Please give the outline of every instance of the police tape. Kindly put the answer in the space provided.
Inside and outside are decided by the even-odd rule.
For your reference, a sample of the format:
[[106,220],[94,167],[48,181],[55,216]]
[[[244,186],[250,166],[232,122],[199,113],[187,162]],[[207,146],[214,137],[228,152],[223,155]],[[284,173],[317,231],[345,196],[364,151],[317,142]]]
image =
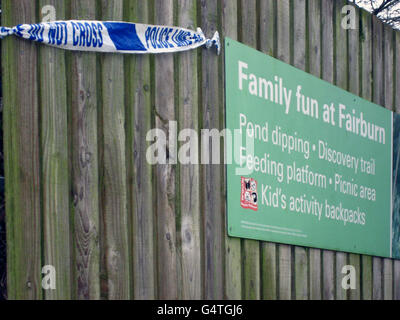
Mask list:
[[10,35],[14,35],[22,38],[52,46],[69,50],[84,51],[90,51],[114,53],[131,53],[135,54],[176,52],[189,50],[204,46],[208,48],[215,46],[219,55],[220,51],[220,41],[218,32],[215,33],[212,39],[207,39],[199,27],[196,32],[185,28],[120,22],[84,21],[73,20],[69,21],[59,21],[35,24],[23,24],[10,28],[4,27],[0,27],[0,39]]

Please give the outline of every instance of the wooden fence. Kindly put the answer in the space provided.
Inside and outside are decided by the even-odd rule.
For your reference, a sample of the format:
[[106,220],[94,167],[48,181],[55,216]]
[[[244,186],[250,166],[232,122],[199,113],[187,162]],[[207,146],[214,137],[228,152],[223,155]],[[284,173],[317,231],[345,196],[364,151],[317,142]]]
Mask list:
[[[203,299],[400,299],[400,261],[381,258],[227,237],[225,225],[225,173],[223,165],[149,165],[146,160],[146,135],[149,129],[157,127],[169,132],[168,120],[178,120],[178,128],[224,128],[224,59],[213,51],[199,49],[185,53],[145,56],[67,52],[10,37],[2,41],[2,59],[8,260],[8,295],[10,299]],[[2,25],[7,26],[41,21],[41,7],[49,4],[55,6],[57,19],[84,19],[119,20],[194,28],[200,25],[207,36],[215,31],[238,40],[389,109],[400,111],[400,50],[400,34],[365,12],[357,11],[357,30],[341,28],[343,0],[337,0],[111,0],[70,0],[2,0]],[[343,290],[341,269],[346,263],[356,266],[357,290]],[[41,290],[42,266],[50,264],[56,267],[56,290]]]

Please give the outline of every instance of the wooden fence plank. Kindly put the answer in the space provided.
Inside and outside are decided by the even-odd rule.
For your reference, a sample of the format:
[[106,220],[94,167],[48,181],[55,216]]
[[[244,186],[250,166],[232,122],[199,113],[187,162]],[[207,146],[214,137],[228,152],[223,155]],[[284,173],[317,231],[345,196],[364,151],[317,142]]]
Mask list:
[[[392,27],[388,25],[384,25],[383,32],[382,44],[383,50],[383,69],[384,77],[383,81],[384,95],[384,107],[390,110],[394,110],[394,76],[393,72],[394,52],[393,53],[394,45],[394,36]],[[392,259],[387,259],[383,259],[383,300],[393,300],[393,263]]]
[[[291,36],[290,31],[290,0],[282,0],[277,3],[277,58],[283,62],[290,63],[290,40]],[[291,285],[292,277],[292,267],[291,246],[283,244],[278,245],[279,263],[278,273],[279,279],[278,298],[286,300],[291,299],[292,295]]]
[[400,300],[400,262],[399,260],[395,260],[394,262],[393,273],[393,282],[394,286],[393,299],[396,300]]
[[378,257],[373,257],[372,260],[372,270],[373,292],[373,296],[372,296],[374,300],[381,300],[383,299],[383,295],[382,270],[382,258]]
[[373,16],[372,19],[372,58],[373,62],[372,66],[373,84],[373,101],[378,104],[383,106],[385,101],[384,100],[385,96],[384,95],[383,60],[383,26],[380,22],[379,19]]
[[347,0],[337,0],[334,7],[335,21],[335,45],[334,43],[335,51],[335,79],[336,85],[340,87],[345,90],[349,89],[348,88],[348,67],[347,42],[347,29],[343,28],[342,23],[342,16],[343,18],[342,10],[343,6],[347,4]]
[[269,55],[274,57],[276,34],[276,30],[274,22],[276,17],[275,15],[276,1],[272,0],[260,0],[259,4],[260,24],[260,50]]
[[[40,73],[41,141],[42,163],[42,184],[43,188],[42,199],[43,205],[44,265],[54,265],[56,272],[56,290],[45,290],[45,299],[71,299],[72,290],[71,286],[72,282],[71,266],[70,231],[69,187],[68,128],[67,103],[67,80],[65,60],[65,51],[44,46],[39,46]],[[65,7],[63,2],[53,0],[49,1],[39,0],[39,8],[49,4],[55,7],[58,19],[65,20]]]
[[[104,225],[105,252],[108,293],[108,300],[130,299],[130,292],[129,254],[128,243],[127,198],[126,169],[125,157],[126,153],[125,146],[125,133],[124,126],[125,122],[124,87],[124,57],[120,55],[102,55],[102,120],[103,130],[102,135],[103,141],[103,175],[101,179],[102,183],[102,217]],[[111,2],[102,0],[102,21],[121,21],[123,17],[123,0],[115,0]]]
[[396,86],[394,90],[395,90],[395,111],[400,114],[400,32],[396,31],[395,34],[395,45],[394,49],[395,63],[394,67],[395,73],[394,71],[395,77],[395,82]]
[[[234,300],[239,300],[242,296],[242,286],[241,247],[241,241],[239,238],[229,237],[225,229],[225,285],[224,283],[225,291],[224,298]],[[237,40],[238,33],[237,30],[237,0],[223,0],[222,6],[223,14],[222,13],[223,22],[222,26],[223,30],[223,36],[227,36],[233,39]],[[226,222],[227,213],[225,209],[225,226],[227,226],[227,220]],[[226,126],[224,121],[224,127]]]
[[[200,189],[199,164],[180,164],[180,192],[181,196],[180,200],[181,220],[180,224],[182,279],[182,299],[201,299],[202,295],[201,276],[200,209]],[[184,52],[178,56],[179,82],[179,130],[186,129],[190,129],[194,130],[189,137],[184,137],[192,141],[197,141],[196,134],[199,130],[198,80],[197,65],[197,51]],[[178,3],[178,25],[185,28],[191,29],[195,29],[197,25],[197,8],[195,0],[189,0],[187,1]],[[198,162],[199,158],[198,153],[185,156],[196,158]]]
[[373,284],[372,275],[372,256],[362,255],[361,258],[362,269],[361,276],[361,298],[364,300],[371,300],[372,298],[372,282]]
[[298,0],[292,2],[293,16],[293,55],[292,57],[294,66],[302,70],[306,70],[306,60],[307,51],[306,42],[307,34],[306,25],[307,19],[306,4],[306,0]]
[[[156,169],[157,215],[158,237],[158,286],[160,299],[178,299],[178,280],[176,241],[176,223],[175,219],[176,199],[176,168],[174,164],[157,164]],[[168,121],[175,121],[174,72],[174,63],[172,55],[160,55],[155,57],[155,74],[160,76],[155,76],[155,99],[156,127],[161,129],[165,132],[167,137],[172,136],[174,128],[170,127]],[[162,25],[173,25],[173,0],[156,0],[154,9],[155,15],[155,24]],[[166,145],[168,149],[167,161],[171,163],[176,163],[176,141],[172,141]]]
[[[308,1],[308,26],[309,30],[308,37],[309,41],[308,46],[308,53],[309,51],[308,62],[309,72],[317,77],[321,77],[321,1]],[[309,248],[309,298],[313,300],[320,300],[322,296],[321,266],[321,250],[319,249]]]
[[306,248],[300,247],[295,247],[294,250],[295,258],[294,256],[295,264],[295,274],[294,272],[295,280],[295,300],[307,300],[309,295],[308,286],[309,281],[308,280],[308,256]]
[[349,91],[356,95],[361,95],[360,88],[360,40],[359,38],[360,32],[359,28],[360,10],[361,9],[355,8],[356,29],[348,29],[348,87]]
[[[100,256],[99,239],[100,235],[99,212],[99,201],[98,148],[97,125],[98,121],[97,106],[97,86],[96,55],[89,53],[80,52],[71,54],[71,64],[72,68],[71,77],[71,120],[72,142],[71,150],[72,158],[72,183],[75,239],[74,243],[76,264],[76,295],[78,299],[100,299]],[[71,5],[71,15],[76,19],[96,19],[96,0],[84,1],[72,0]]]
[[[42,234],[40,204],[41,199],[40,176],[39,107],[38,102],[37,45],[21,39],[10,38],[2,40],[3,54],[2,64],[5,70],[3,77],[4,111],[4,143],[6,182],[6,214],[8,254],[7,259],[8,269],[8,299],[38,299],[42,298],[41,277],[41,240]],[[36,23],[36,3],[28,0],[22,0],[18,2],[8,0],[2,2],[2,16],[4,25],[13,26],[24,23]]]
[[[394,69],[395,81],[396,86],[394,90],[395,90],[395,111],[400,114],[400,32],[395,32],[395,45],[394,49],[395,61]],[[394,263],[393,279],[394,283],[394,299],[400,300],[400,260],[395,260]]]
[[383,299],[386,300],[393,300],[393,260],[391,259],[383,259]]
[[[223,261],[223,250],[222,245],[223,241],[222,226],[224,220],[223,218],[221,193],[214,191],[221,190],[222,165],[206,165],[202,166],[201,175],[202,192],[201,196],[202,210],[204,217],[203,235],[204,243],[204,277],[205,299],[217,299],[223,297],[223,280],[221,276],[224,270]],[[201,50],[202,96],[202,107],[201,111],[203,116],[201,120],[202,124],[201,129],[206,129],[221,128],[222,120],[219,107],[221,86],[218,77],[219,58],[213,50]],[[218,1],[214,0],[210,1],[201,1],[201,18],[201,24],[204,32],[208,37],[218,30]],[[202,152],[212,155],[210,143],[208,150],[206,146],[202,146]]]
[[365,11],[361,9],[361,37],[360,41],[361,61],[361,96],[365,99],[372,101],[372,23],[371,16]]
[[[372,21],[372,54],[373,90],[373,101],[380,105],[384,105],[384,91],[383,87],[384,83],[383,72],[383,47],[382,43],[383,39],[383,26],[377,18],[373,16]],[[383,285],[382,280],[383,276],[382,271],[382,266],[383,262],[381,257],[373,257],[373,299],[379,299],[379,300],[383,298]]]
[[[347,34],[347,29],[343,28],[342,23],[342,7],[347,4],[347,0],[339,0],[335,1],[334,12],[336,18],[335,21],[335,60],[335,81],[337,86],[345,90],[348,90],[348,67]],[[341,272],[344,265],[347,265],[347,253],[341,252],[336,252],[335,266],[336,272],[335,276],[336,282],[336,300],[343,300],[347,299],[347,290],[343,289],[341,284],[343,276]]]
[[[361,95],[360,88],[360,44],[359,38],[360,32],[359,28],[360,10],[357,8],[355,8],[356,29],[348,29],[348,58],[349,64],[348,68],[349,76],[348,85],[349,91],[357,95]],[[361,296],[361,259],[360,255],[356,254],[349,254],[348,260],[350,265],[354,266],[356,273],[356,289],[349,290],[349,299],[354,300],[360,300]]]
[[243,283],[244,289],[243,298],[249,300],[254,300],[260,298],[260,275],[259,252],[259,241],[244,239],[243,244],[243,276],[244,278]]
[[[155,232],[152,178],[153,180],[152,167],[147,161],[146,152],[149,144],[146,140],[146,134],[151,128],[152,105],[151,98],[150,57],[146,55],[125,56],[127,68],[126,76],[127,82],[126,86],[127,104],[126,110],[127,136],[127,151],[129,192],[132,227],[133,275],[133,298],[139,300],[156,298],[155,260],[156,256],[154,250],[155,243],[154,238]],[[147,1],[136,0],[130,1],[127,9],[128,21],[143,23],[149,23],[149,7]]]
[[[243,239],[243,265],[244,269],[243,271],[244,299],[260,299],[260,245],[258,241],[247,239]],[[241,0],[241,10],[242,24],[241,33],[242,43],[246,44],[254,48],[257,48],[257,25],[256,2],[255,0]]]
[[277,280],[278,276],[277,265],[277,246],[275,243],[267,242],[262,242],[262,258],[261,262],[262,278],[262,298],[268,300],[274,300],[278,299],[278,295]]
[[[70,109],[71,119],[71,156],[73,205],[74,225],[74,241],[76,289],[75,295],[77,299],[100,299],[100,250],[99,241],[100,233],[99,192],[97,127],[98,120],[97,115],[97,84],[96,55],[81,52],[70,55],[71,73],[71,105]],[[71,5],[71,15],[78,19],[96,19],[96,4],[95,0],[85,1],[72,0]]]
[[[277,276],[278,278],[277,269],[277,246],[275,243],[265,242],[261,242],[261,299],[273,300],[277,299]],[[261,0],[259,14],[260,12],[260,50],[265,53],[274,56],[275,49],[276,31],[275,24],[276,18],[275,13],[276,5],[276,1],[272,0]]]
[[[307,18],[306,9],[306,0],[298,0],[293,2],[292,1],[293,7],[293,48],[293,66],[302,70],[306,70],[306,37],[306,16]],[[308,283],[308,254],[306,248],[296,246],[294,249],[294,264],[295,300],[304,300],[308,299],[308,290],[309,292]]]
[[[322,39],[322,78],[328,82],[333,83],[334,77],[333,52],[334,54],[333,41],[333,1],[321,1]],[[335,296],[335,287],[334,272],[335,256],[333,251],[323,250],[322,255],[323,262],[322,260],[323,267],[322,271],[323,279],[323,292],[322,298],[326,300],[332,300]]]
[[321,27],[321,21],[322,17],[321,12],[321,1],[308,1],[308,17],[307,15],[309,31],[308,36],[309,42],[308,46],[309,54],[309,63],[308,61],[309,68],[309,72],[317,77],[321,77],[321,38],[322,34]]
[[[361,96],[367,100],[372,101],[372,26],[371,17],[365,10],[361,10],[360,16],[361,22],[361,37],[360,41],[361,69]],[[361,274],[361,299],[368,300],[372,299],[372,256],[362,255],[361,258],[362,269]]]
[[[360,300],[361,298],[361,256],[357,254],[349,254],[349,265],[353,266],[355,269],[356,275],[355,273],[356,279],[356,288],[354,289],[349,290],[349,299],[352,300]],[[344,276],[343,274],[342,277]]]

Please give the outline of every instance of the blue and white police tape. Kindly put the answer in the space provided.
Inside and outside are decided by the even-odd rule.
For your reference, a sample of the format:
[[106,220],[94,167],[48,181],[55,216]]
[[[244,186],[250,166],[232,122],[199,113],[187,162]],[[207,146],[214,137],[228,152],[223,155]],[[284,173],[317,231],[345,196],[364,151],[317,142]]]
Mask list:
[[148,53],[163,53],[184,51],[196,48],[204,45],[209,48],[215,45],[219,55],[220,51],[220,41],[218,32],[215,33],[212,39],[207,39],[200,28],[194,31],[178,27],[161,26],[121,22],[84,21],[72,20],[70,21],[58,21],[46,23],[32,24],[22,24],[12,28],[0,27],[0,39],[10,35],[15,35],[19,37],[52,46],[69,50],[141,54]]

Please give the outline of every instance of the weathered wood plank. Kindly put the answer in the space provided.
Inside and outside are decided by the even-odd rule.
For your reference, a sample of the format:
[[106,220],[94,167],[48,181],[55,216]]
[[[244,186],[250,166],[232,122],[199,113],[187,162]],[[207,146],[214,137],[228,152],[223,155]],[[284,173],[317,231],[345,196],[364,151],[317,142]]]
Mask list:
[[[332,84],[334,80],[334,71],[333,56],[334,52],[333,25],[333,1],[321,1],[322,39],[322,78]],[[331,300],[335,298],[335,282],[334,273],[335,255],[333,251],[323,250],[322,255],[322,263],[323,267],[322,272],[323,285],[322,298],[326,300]]]
[[[394,57],[394,32],[392,28],[388,25],[384,25],[383,32],[382,44],[383,50],[383,69],[384,77],[383,81],[384,99],[384,107],[390,110],[394,110],[394,75],[393,71]],[[393,300],[393,263],[392,259],[383,259],[383,300]]]
[[280,300],[288,300],[292,298],[291,291],[291,281],[292,273],[291,266],[292,262],[291,257],[292,257],[291,252],[291,246],[282,244],[281,243],[278,247],[279,260],[278,264],[279,264],[278,274],[279,278],[279,285],[278,290],[279,296],[278,296]]
[[395,32],[395,48],[394,46],[395,63],[394,67],[395,73],[394,71],[396,81],[395,96],[395,111],[400,114],[400,32]]
[[[43,199],[42,203],[43,213],[44,265],[51,265],[55,267],[56,273],[56,290],[45,290],[45,299],[71,299],[72,287],[70,236],[69,186],[68,149],[67,94],[66,90],[67,82],[65,59],[65,52],[57,49],[44,46],[39,46],[40,72],[40,96],[42,172]],[[39,8],[51,4],[56,10],[58,19],[65,20],[65,8],[63,2],[53,0],[49,1],[39,0]]]
[[389,110],[393,111],[395,110],[394,101],[394,85],[395,81],[393,69],[394,71],[394,30],[388,25],[384,25],[383,32],[382,44],[383,50],[383,71],[384,77],[383,81],[384,95],[384,107]]
[[[293,2],[292,1],[293,19],[293,32],[294,30],[293,39],[293,65],[297,68],[304,70],[306,70],[307,59],[306,54],[307,50],[306,49],[306,21],[307,17],[306,8],[306,0],[298,0]],[[304,300],[308,299],[309,290],[308,283],[308,255],[307,248],[295,246],[294,251],[295,256],[294,259],[295,297],[296,300]]]
[[333,57],[334,53],[333,42],[333,14],[334,14],[332,1],[321,1],[321,5],[322,39],[322,78],[328,82],[333,83],[334,79],[334,64]]
[[[395,61],[394,70],[396,87],[395,88],[395,111],[400,114],[400,32],[395,32],[395,45],[394,49]],[[394,299],[400,300],[400,260],[395,260],[394,263],[393,279],[394,283]]]
[[304,70],[306,70],[306,64],[307,66],[306,57],[307,52],[306,39],[307,35],[306,24],[307,17],[306,6],[306,0],[297,0],[292,3],[293,17],[293,58],[293,65],[297,68]]
[[[349,290],[349,299],[352,300],[360,300],[361,298],[361,256],[357,254],[349,254],[348,261],[349,261],[349,265],[353,266],[355,269],[356,275],[355,273],[356,279],[356,288],[354,289]],[[343,274],[342,277],[343,279]]]
[[[15,255],[16,251],[14,240],[14,215],[10,214],[15,210],[14,200],[15,192],[13,187],[14,183],[11,183],[15,178],[13,167],[15,165],[13,155],[13,137],[12,130],[15,130],[16,120],[11,120],[16,115],[12,112],[16,103],[17,96],[11,87],[16,85],[16,76],[14,72],[15,60],[15,43],[11,40],[6,38],[2,40],[1,51],[1,69],[2,92],[3,120],[2,124],[3,132],[4,173],[5,179],[5,192],[4,196],[5,202],[5,207],[6,239],[7,243],[6,272],[6,286],[9,300],[16,299],[16,275],[14,272],[16,265]],[[2,19],[2,25],[7,26],[13,25],[13,19],[11,15],[12,9],[11,5],[13,1],[3,1],[2,12],[4,16]]]
[[291,23],[290,18],[290,0],[283,0],[276,3],[277,9],[277,24],[276,22],[277,27],[276,31],[277,35],[277,58],[283,62],[290,63],[290,41],[291,37],[290,26]]
[[394,273],[393,277],[394,285],[393,299],[396,300],[400,300],[400,262],[399,260],[395,260],[394,263],[394,269],[393,273]]
[[361,278],[361,287],[362,289],[361,296],[363,300],[372,300],[372,288],[373,284],[372,267],[372,258],[373,257],[365,255],[361,256],[362,269]]
[[347,253],[341,252],[336,252],[335,267],[336,271],[335,275],[336,287],[336,300],[346,300],[348,291],[349,290],[343,289],[342,284],[343,275],[342,272],[343,267],[348,264],[348,257]]
[[383,263],[382,258],[378,257],[373,257],[372,260],[372,282],[373,280],[372,287],[373,291],[372,292],[372,298],[375,300],[381,300],[383,299],[383,295],[382,270],[382,265]]
[[[168,149],[167,160],[172,164],[157,164],[156,169],[157,219],[158,233],[158,287],[160,299],[178,299],[178,282],[176,239],[176,222],[175,218],[176,204],[176,166],[171,163],[176,163],[176,141],[172,141],[166,145]],[[172,55],[159,55],[154,58],[155,62],[155,99],[156,127],[161,129],[165,132],[167,137],[171,136],[173,128],[167,122],[175,120],[174,71],[174,63]],[[155,24],[164,25],[173,25],[173,0],[157,0],[154,2]]]
[[[41,299],[42,295],[41,280],[41,241],[42,233],[40,204],[41,198],[40,175],[39,108],[38,100],[37,49],[36,45],[27,41],[10,37],[2,41],[2,64],[4,68],[3,82],[4,124],[4,143],[6,182],[6,214],[8,254],[7,258],[8,282],[8,298],[12,300],[17,299]],[[2,2],[2,25],[14,26],[23,23],[36,23],[36,3],[28,0],[22,0],[18,2],[8,0]]]
[[333,300],[335,296],[334,287],[334,262],[335,257],[333,251],[324,250],[322,253],[323,262],[323,269],[322,273],[323,277],[323,299],[326,300]]
[[275,243],[267,242],[262,242],[261,245],[262,254],[261,259],[261,267],[262,273],[261,272],[262,289],[262,299],[270,300],[274,300],[278,299],[278,294],[277,281],[278,277],[277,262],[277,246]]
[[[103,235],[105,242],[105,256],[107,277],[108,299],[113,300],[130,299],[130,284],[129,261],[127,201],[126,164],[125,159],[126,151],[124,126],[125,122],[124,85],[124,61],[123,55],[103,55],[101,59],[102,65],[102,127],[103,131],[101,135],[103,139],[102,162],[103,167],[101,180],[102,204],[102,217],[104,225]],[[102,21],[123,21],[123,0],[116,0],[112,2],[102,0]]]
[[[260,243],[254,240],[244,239],[243,242],[243,271],[244,299],[260,299]],[[254,48],[257,48],[257,25],[256,2],[255,0],[245,1],[246,0],[241,0],[241,13],[242,23],[241,34],[242,42]]]
[[361,94],[363,98],[372,101],[372,20],[370,15],[365,11],[361,9],[361,37],[360,41],[361,59],[361,72],[362,70],[361,79]]
[[[342,10],[343,6],[347,4],[347,0],[339,0],[335,1],[334,12],[336,18],[335,21],[335,59],[336,59],[335,64],[334,76],[336,85],[344,90],[348,90],[348,66],[347,29],[342,27],[342,17],[343,19]],[[341,284],[343,276],[342,271],[343,266],[347,264],[347,254],[343,252],[336,252],[336,272],[335,276],[336,282],[336,300],[343,300],[347,299],[347,290],[343,289]]]
[[356,288],[349,291],[349,299],[354,300],[360,300],[361,298],[361,256],[357,254],[349,254],[348,260],[349,264],[355,268],[356,276]]
[[243,239],[243,257],[242,255],[243,262],[243,276],[244,278],[243,282],[244,289],[243,298],[249,300],[254,300],[260,298],[260,275],[259,252],[259,242],[254,240]]
[[373,84],[373,100],[374,102],[383,106],[385,101],[384,100],[385,97],[384,92],[383,63],[383,26],[379,19],[375,17],[372,17],[372,58],[373,62],[372,66]]
[[296,300],[307,300],[309,296],[308,282],[308,256],[306,248],[300,247],[296,247],[294,252],[295,256],[294,258],[295,262],[295,296]]
[[[241,245],[241,241],[239,238],[229,237],[225,229],[225,283],[224,285],[225,289],[224,298],[234,300],[239,300],[242,296],[242,276]],[[222,25],[223,31],[223,36],[227,36],[233,39],[237,40],[238,35],[237,26],[237,0],[223,0],[222,5],[222,17],[223,21]],[[225,208],[225,226],[227,226],[227,220],[226,222],[227,213]],[[226,174],[224,169],[224,178],[222,183],[224,183]],[[224,103],[223,105],[223,111],[224,109]],[[224,198],[226,200],[226,194]],[[225,119],[224,123],[225,128]]]
[[321,250],[319,249],[310,248],[309,251],[309,298],[312,300],[322,300],[322,283],[321,278],[322,274],[321,269]]
[[[372,21],[372,64],[373,86],[373,101],[378,104],[384,105],[384,96],[383,59],[383,26],[377,18],[373,16]],[[373,300],[383,299],[383,285],[382,280],[383,276],[382,271],[383,263],[382,258],[378,257],[373,257]]]
[[[291,37],[290,28],[291,23],[290,18],[290,0],[282,0],[277,3],[277,58],[283,62],[290,63],[290,41]],[[279,268],[278,272],[279,280],[278,297],[282,300],[286,300],[291,299],[292,295],[291,280],[292,282],[292,263],[291,246],[282,244],[278,245],[279,263]]]
[[[76,298],[81,299],[100,299],[100,254],[99,239],[100,235],[99,212],[98,140],[97,133],[98,114],[97,109],[97,82],[96,55],[89,53],[71,53],[71,108],[70,112],[71,118],[72,143],[71,150],[73,206],[74,224],[74,237],[76,284]],[[71,5],[71,15],[77,19],[96,19],[96,0],[84,1],[72,0]]]
[[[308,1],[308,37],[309,41],[308,46],[308,50],[309,54],[308,59],[308,64],[309,72],[317,77],[321,77],[321,1]],[[320,300],[322,296],[321,267],[321,250],[319,249],[309,248],[309,298],[313,300]]]
[[308,45],[309,55],[309,72],[317,77],[321,77],[321,35],[322,37],[321,22],[322,17],[321,10],[321,1],[308,1],[308,17],[307,15],[309,31],[308,36],[309,41]]
[[393,260],[391,259],[383,259],[383,299],[386,300],[393,300]]
[[[217,299],[223,297],[223,280],[221,276],[224,270],[223,261],[223,249],[222,247],[224,234],[222,234],[224,219],[223,217],[221,193],[215,191],[221,190],[222,184],[221,177],[223,168],[219,165],[206,165],[202,166],[201,175],[202,192],[201,197],[201,210],[204,216],[203,234],[204,244],[204,288],[205,286],[204,298],[209,299]],[[201,50],[202,95],[201,100],[202,125],[200,129],[211,129],[215,128],[220,129],[222,122],[222,117],[219,106],[220,102],[221,86],[218,77],[219,58],[213,50]],[[197,10],[201,10],[201,23],[204,33],[208,36],[213,34],[218,28],[218,1],[213,0],[211,1],[200,1],[201,7]],[[202,146],[202,152],[212,155],[211,142],[207,151],[204,146]]]
[[[152,182],[153,177],[152,166],[147,162],[146,153],[149,144],[146,140],[146,134],[151,128],[152,107],[151,96],[150,57],[147,55],[125,56],[127,69],[125,76],[127,80],[126,89],[127,100],[126,115],[127,135],[128,183],[132,229],[133,285],[133,298],[139,300],[156,298],[155,260],[154,239],[155,230],[154,221],[153,189]],[[129,1],[127,9],[128,21],[143,23],[149,23],[149,7],[147,1],[136,0]]]
[[[273,300],[277,299],[277,276],[278,278],[277,269],[277,246],[275,243],[263,242],[261,244],[261,299]],[[276,31],[275,24],[276,14],[275,16],[276,1],[272,0],[261,0],[259,4],[260,8],[259,12],[260,16],[260,39],[259,43],[261,51],[274,57],[275,47]]]
[[[201,299],[202,295],[201,252],[200,234],[201,230],[200,223],[200,166],[196,164],[199,159],[199,153],[183,155],[195,159],[195,164],[180,164],[179,168],[180,172],[180,207],[181,213],[180,217],[181,261],[182,274],[181,279],[182,282],[181,287],[183,299]],[[194,130],[189,136],[185,138],[191,141],[197,141],[195,133],[199,132],[198,78],[197,67],[197,51],[184,52],[178,56],[179,84],[179,100],[178,104],[179,112],[179,129],[190,129]],[[194,30],[197,25],[197,8],[195,0],[190,0],[183,2],[178,2],[178,25],[182,27]]]
[[[293,37],[293,65],[297,68],[304,70],[306,70],[306,29],[306,1],[302,0],[293,2]],[[294,249],[294,267],[295,289],[295,296],[296,300],[304,300],[308,299],[308,256],[306,248],[296,246]]]
[[241,1],[240,7],[241,11],[240,13],[241,21],[241,30],[239,30],[241,37],[241,42],[246,44],[254,48],[257,48],[257,40],[258,42],[257,34],[258,30],[257,25],[258,20],[257,17],[257,13],[256,0],[251,0],[247,1],[243,0],[239,0]]
[[275,22],[275,15],[276,1],[272,0],[259,0],[259,9],[260,19],[259,17],[260,25],[259,29],[260,35],[260,50],[269,55],[274,57],[275,44],[276,34],[274,20]]
[[[361,18],[361,37],[360,41],[361,69],[361,96],[365,99],[372,101],[372,30],[371,17],[365,10],[361,10],[360,14]],[[372,257],[364,255],[361,258],[362,269],[361,278],[361,298],[365,300],[372,300]]]
[[360,81],[360,56],[361,52],[360,45],[360,28],[359,24],[360,16],[360,9],[355,7],[355,11],[356,29],[348,29],[348,80],[348,90],[356,95],[361,95],[360,88],[361,88]]
[[348,38],[347,29],[342,27],[342,20],[343,16],[342,11],[343,6],[347,4],[347,0],[337,0],[334,7],[335,23],[335,80],[336,85],[340,87],[345,90],[349,89],[348,88],[348,57],[347,50]]

